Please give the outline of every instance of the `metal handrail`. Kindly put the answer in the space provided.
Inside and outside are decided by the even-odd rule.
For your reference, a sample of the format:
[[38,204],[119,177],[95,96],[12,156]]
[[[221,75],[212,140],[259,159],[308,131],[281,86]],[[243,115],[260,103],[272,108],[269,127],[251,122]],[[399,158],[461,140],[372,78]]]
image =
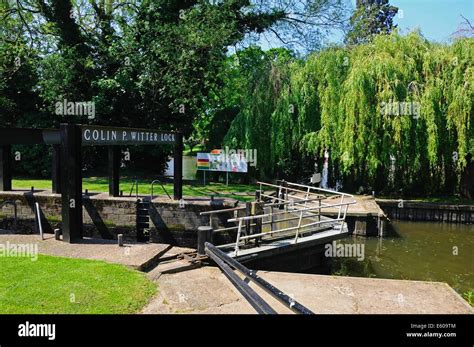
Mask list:
[[[236,211],[244,210],[247,208],[244,206],[240,207],[236,207],[232,208],[200,212],[200,216],[204,216],[209,215],[209,225],[212,225],[212,219],[213,215],[223,213],[235,212]],[[263,206],[264,208],[276,206],[297,205],[301,205],[301,202],[288,201],[283,202],[271,203],[265,203]],[[233,227],[222,228],[214,230],[214,232],[230,231],[231,230],[237,229],[237,225]],[[305,204],[307,202],[318,201],[321,205],[320,198],[316,198],[314,199],[306,199]],[[288,221],[296,218],[289,218],[285,219],[278,220],[278,222]],[[272,222],[264,222],[261,224],[269,224]],[[227,222],[231,222],[229,219]]]
[[[299,216],[295,216],[297,217],[284,218],[276,220],[271,221],[266,221],[261,223],[262,225],[275,224],[295,220],[300,218]],[[219,229],[213,230],[214,233],[218,232],[234,230],[238,229],[238,226],[234,226],[232,227],[221,228]],[[248,226],[252,227],[257,225],[256,223],[252,223]],[[318,217],[318,215],[313,215],[315,214],[308,216],[309,217]]]
[[[286,214],[291,211],[284,211],[280,212],[271,214],[264,214],[248,216],[232,218],[227,220],[229,222],[238,222],[240,219],[245,221],[250,220],[263,218],[277,215]],[[335,207],[339,207],[357,203],[355,202],[357,201],[352,201],[348,202],[345,202],[341,203],[322,206],[317,206],[308,208],[300,209],[293,209],[298,212],[302,212],[311,211],[317,209],[317,210],[325,208]]]
[[[294,183],[286,181],[285,182],[287,185],[303,187],[304,188],[308,188],[319,191],[325,192],[330,194],[343,195],[349,197],[355,197],[351,194],[342,192],[339,192],[327,189],[316,187]],[[263,182],[257,182],[258,184],[271,185],[273,184],[271,184]]]
[[129,194],[130,198],[132,195],[133,189],[136,188],[136,198],[138,198],[138,179],[135,179],[133,182],[133,183],[130,190]]
[[[285,211],[273,213],[273,208],[270,209],[270,213],[264,213],[257,215],[239,217],[228,219],[228,222],[234,222],[238,223],[236,241],[234,247],[234,253],[236,257],[239,252],[239,246],[242,241],[246,242],[251,239],[258,239],[265,235],[270,235],[279,234],[290,231],[295,231],[294,243],[297,243],[300,234],[302,230],[311,227],[328,223],[340,223],[341,233],[343,230],[344,222],[347,214],[348,206],[357,202],[353,199],[353,195],[304,185],[290,182],[283,181],[281,185],[276,185],[264,182],[257,182],[260,186],[260,196],[268,196],[262,193],[262,186],[267,186],[276,188],[278,193],[276,197],[270,197],[278,202],[275,205],[285,206]],[[270,216],[270,221],[266,222],[260,222],[262,225],[270,223],[270,231],[247,235],[242,235],[242,228],[243,222],[247,222],[255,220],[261,220]],[[290,227],[279,229],[273,229],[273,225],[277,225],[282,220],[274,220],[274,216],[282,215],[289,213],[296,213],[299,215],[292,219],[298,219],[297,226]],[[337,218],[327,218],[321,221],[321,213],[323,209],[338,207],[338,211]],[[328,198],[329,195],[341,198],[340,203],[330,204],[322,202],[323,198]],[[305,197],[292,195],[292,202],[288,201],[289,197],[288,191],[301,193]],[[315,216],[319,220],[308,223],[303,223],[303,218],[314,218]],[[315,206],[308,206],[308,201],[317,200],[318,204]],[[308,199],[316,195],[316,199]],[[304,190],[295,188],[296,187],[304,188]],[[291,208],[287,208],[289,204],[291,204]],[[304,214],[310,214],[310,216],[304,216]],[[318,193],[323,191],[325,194]],[[347,197],[352,198],[348,201]],[[293,201],[296,197],[297,202]]]
[[40,207],[38,202],[36,202],[35,205],[35,213],[38,225],[38,229],[41,236],[42,240],[44,240],[43,230],[42,226],[41,219]]
[[13,227],[15,231],[17,228],[17,205],[15,201],[13,200],[6,200],[1,203],[0,204],[0,208],[4,207],[2,206],[10,205],[14,206],[14,225]]
[[170,195],[165,188],[161,180],[157,179],[155,180],[153,180],[151,184],[151,202],[154,198],[154,190],[153,190],[155,182],[156,183],[160,183],[160,184],[162,188],[165,192],[169,198],[170,199],[172,199]]
[[[259,184],[261,186],[265,186],[277,188],[282,189],[289,191],[297,192],[301,193],[303,192],[299,189],[288,187],[286,187],[282,185],[276,185],[264,182],[262,182],[258,181],[257,184]],[[326,197],[325,196],[324,194],[320,194],[313,192],[308,193],[312,195],[317,195],[322,197]],[[319,189],[320,188],[310,187],[311,188]],[[288,182],[284,181],[288,184],[290,183]],[[272,196],[272,198],[277,198],[273,196]],[[261,189],[260,187],[260,191],[262,191]],[[330,192],[332,191],[328,191],[326,192]]]
[[[290,231],[295,231],[294,238],[296,244],[301,233],[308,233],[308,228],[329,223],[333,223],[335,228],[338,222],[342,233],[344,229],[344,223],[347,213],[349,205],[356,203],[353,195],[345,193],[289,182],[283,181],[281,185],[277,185],[264,182],[257,182],[260,186],[259,197],[268,197],[273,201],[267,202],[260,202],[263,212],[266,208],[270,208],[270,213],[263,213],[227,219],[227,223],[236,223],[237,225],[230,227],[226,227],[214,230],[214,233],[218,232],[236,230],[237,234],[234,246],[235,248],[235,254],[237,257],[239,250],[239,246],[242,241],[247,242],[251,239],[258,239],[264,236],[269,235],[279,234]],[[209,222],[212,227],[212,217],[216,214],[234,212],[246,209],[246,207],[237,207],[219,210],[200,212],[201,216],[209,215]],[[242,231],[242,226],[248,233],[248,229],[257,226],[269,225],[270,223],[270,230],[262,233],[261,228],[258,233],[248,235]],[[323,219],[321,217],[323,210],[337,207],[337,218],[331,218],[327,216]],[[273,196],[262,193],[262,186],[267,186],[277,188],[277,195]],[[297,225],[278,229],[278,226],[282,223],[292,220],[298,220]],[[275,216],[287,215],[292,213],[294,217],[274,219]],[[328,203],[327,199],[338,198],[340,197],[340,201],[336,203]],[[273,208],[278,206],[280,208],[284,207],[284,211],[273,212]],[[301,194],[300,196],[292,194],[288,194],[289,191]],[[309,224],[302,221],[306,218],[310,218]],[[217,247],[229,246],[233,244],[226,244]],[[264,221],[265,217],[270,219]]]
[[206,211],[200,212],[200,216],[209,215],[223,213],[227,212],[231,212],[241,210],[247,208],[244,206],[240,207],[236,207],[227,209],[214,210],[210,211]]
[[345,219],[339,218],[341,219],[331,219],[319,221],[314,222],[303,225],[300,225],[293,227],[286,228],[278,230],[271,231],[248,235],[240,237],[240,241],[241,240],[256,238],[266,235],[272,235],[278,233],[294,230],[301,229],[309,227],[316,225],[340,221]]
[[[216,214],[241,210],[247,208],[244,206],[240,207],[236,207],[232,208],[207,211],[200,212],[201,217],[202,216]],[[298,202],[287,201],[282,199],[274,197],[273,198],[280,200],[286,201],[287,202],[282,203],[278,202],[279,203],[266,203],[265,202],[264,207],[275,206],[280,205],[280,206],[284,205],[299,204]],[[309,199],[306,201],[317,201],[322,199],[320,198],[317,198],[313,199]],[[265,196],[267,195],[263,195],[261,196]]]

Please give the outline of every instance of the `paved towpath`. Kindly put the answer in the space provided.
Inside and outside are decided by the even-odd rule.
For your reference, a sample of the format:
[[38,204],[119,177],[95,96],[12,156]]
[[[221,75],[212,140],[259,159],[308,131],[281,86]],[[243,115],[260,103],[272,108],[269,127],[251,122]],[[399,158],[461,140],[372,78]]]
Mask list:
[[[447,314],[474,313],[474,309],[445,283],[402,280],[364,278],[258,271],[260,276],[313,311],[318,314],[423,314]],[[254,310],[236,290],[217,267],[205,267],[174,274],[164,274],[155,280],[161,292],[143,309],[143,313],[202,313],[253,314]],[[249,285],[279,313],[290,313],[292,312],[252,283]]]
[[123,247],[119,247],[116,240],[109,240],[85,238],[79,243],[72,244],[55,240],[53,234],[45,234],[44,240],[37,234],[33,235],[11,234],[4,232],[0,232],[0,243],[5,245],[10,244],[36,244],[38,248],[38,253],[42,254],[75,258],[80,258],[106,261],[106,262],[122,264],[138,270],[144,270],[162,257],[168,257],[193,250],[185,248],[174,247],[167,244],[151,243],[141,243],[125,242]]

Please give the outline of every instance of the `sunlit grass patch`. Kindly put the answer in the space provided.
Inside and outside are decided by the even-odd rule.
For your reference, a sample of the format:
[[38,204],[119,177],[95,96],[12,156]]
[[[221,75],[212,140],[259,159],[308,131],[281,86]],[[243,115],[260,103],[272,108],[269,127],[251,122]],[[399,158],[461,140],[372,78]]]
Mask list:
[[143,273],[129,269],[122,265],[111,264],[100,261],[77,259],[39,255],[38,260],[33,262],[31,258],[9,257],[0,257],[0,314],[52,314],[56,313],[75,314],[115,314],[136,313],[145,305],[156,290],[155,285],[147,279]]

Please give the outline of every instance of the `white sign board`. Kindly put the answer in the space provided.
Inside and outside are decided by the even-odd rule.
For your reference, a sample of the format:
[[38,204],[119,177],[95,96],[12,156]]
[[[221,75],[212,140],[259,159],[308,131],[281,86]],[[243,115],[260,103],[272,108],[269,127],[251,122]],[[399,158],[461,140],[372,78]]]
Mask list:
[[215,150],[210,153],[197,153],[197,170],[212,171],[234,172],[247,173],[248,171],[248,166],[246,158],[244,153],[228,153],[224,151],[220,150]]

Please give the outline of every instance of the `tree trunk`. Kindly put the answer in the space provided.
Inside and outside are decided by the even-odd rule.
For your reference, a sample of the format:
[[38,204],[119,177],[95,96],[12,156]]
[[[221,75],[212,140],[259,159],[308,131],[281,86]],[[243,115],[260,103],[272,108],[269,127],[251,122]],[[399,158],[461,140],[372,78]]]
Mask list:
[[461,175],[460,188],[460,194],[462,198],[465,198],[470,200],[474,200],[474,162],[472,156],[469,155],[467,159],[467,164],[464,170]]

